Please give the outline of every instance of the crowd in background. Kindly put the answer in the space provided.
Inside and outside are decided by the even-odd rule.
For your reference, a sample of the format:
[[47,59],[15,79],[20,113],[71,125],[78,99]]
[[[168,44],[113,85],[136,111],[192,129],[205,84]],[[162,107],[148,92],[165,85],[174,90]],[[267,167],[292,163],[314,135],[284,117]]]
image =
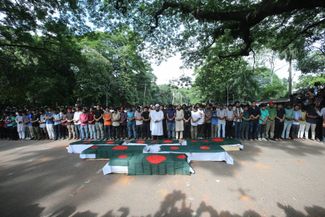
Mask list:
[[232,105],[212,104],[180,105],[176,106],[172,105],[164,106],[159,105],[119,107],[103,107],[99,105],[92,107],[76,107],[18,109],[12,108],[7,108],[0,117],[0,138],[5,139],[33,139],[37,140],[44,139],[56,140],[61,139],[88,139],[92,140],[137,138],[138,139],[151,139],[151,112],[160,110],[164,112],[163,129],[163,138],[188,139],[213,138],[217,137],[250,140],[268,140],[301,139],[324,140],[325,134],[325,110],[322,99],[310,98],[308,102],[295,104],[289,103],[284,104],[271,102],[259,104],[253,101],[250,105],[237,102]]

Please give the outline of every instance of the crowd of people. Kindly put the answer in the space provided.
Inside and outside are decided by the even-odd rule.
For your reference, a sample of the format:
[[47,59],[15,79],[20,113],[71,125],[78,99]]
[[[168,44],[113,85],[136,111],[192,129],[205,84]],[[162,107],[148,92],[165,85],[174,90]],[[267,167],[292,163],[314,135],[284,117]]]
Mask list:
[[307,104],[298,103],[294,104],[290,103],[281,104],[272,102],[258,104],[254,101],[250,104],[242,104],[238,102],[229,105],[215,104],[177,105],[164,106],[160,105],[119,107],[114,108],[109,106],[103,107],[99,105],[92,107],[82,107],[78,105],[74,107],[17,109],[7,107],[0,118],[0,138],[5,139],[19,140],[32,139],[38,140],[43,139],[57,140],[62,139],[100,140],[107,139],[128,139],[132,138],[143,139],[169,138],[174,139],[188,139],[213,138],[217,137],[247,140],[276,140],[301,139],[324,140],[325,134],[325,108],[322,108],[320,101],[314,100]]

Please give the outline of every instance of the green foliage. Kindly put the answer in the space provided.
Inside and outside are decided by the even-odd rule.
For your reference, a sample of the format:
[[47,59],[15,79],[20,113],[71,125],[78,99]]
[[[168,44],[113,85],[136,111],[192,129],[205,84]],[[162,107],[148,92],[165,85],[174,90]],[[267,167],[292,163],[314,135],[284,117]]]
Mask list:
[[195,81],[195,85],[203,96],[205,96],[205,101],[210,100],[221,102],[229,102],[237,100],[243,101],[260,100],[281,97],[285,95],[286,90],[286,86],[274,73],[273,76],[269,69],[265,68],[260,68],[252,69],[247,62],[240,58],[238,59],[228,60],[207,62],[205,65],[197,69],[197,76]]
[[325,83],[325,74],[320,74],[318,75],[313,74],[309,75],[301,75],[297,84],[296,85],[296,89],[301,89],[310,88],[316,86],[323,85],[324,87]]

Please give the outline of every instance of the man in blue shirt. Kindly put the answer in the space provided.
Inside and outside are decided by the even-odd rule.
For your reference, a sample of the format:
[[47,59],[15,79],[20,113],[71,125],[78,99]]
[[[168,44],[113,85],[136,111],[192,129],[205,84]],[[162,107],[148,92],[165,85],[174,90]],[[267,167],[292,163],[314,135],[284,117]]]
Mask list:
[[131,107],[127,112],[127,124],[128,134],[128,138],[136,138],[135,117],[135,113],[133,108]]
[[46,129],[49,137],[49,139],[54,140],[55,138],[54,130],[53,125],[54,121],[53,123],[53,114],[51,109],[49,107],[48,110],[45,114],[46,125]]
[[212,114],[211,125],[211,138],[215,138],[217,137],[218,127],[217,128],[218,124],[218,119],[217,115],[216,106],[213,106]]

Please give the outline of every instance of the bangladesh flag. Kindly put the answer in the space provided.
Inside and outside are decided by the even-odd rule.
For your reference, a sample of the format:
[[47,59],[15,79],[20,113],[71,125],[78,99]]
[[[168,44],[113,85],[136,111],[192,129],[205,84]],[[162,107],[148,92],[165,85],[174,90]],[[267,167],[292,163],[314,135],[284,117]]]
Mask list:
[[128,175],[185,175],[189,175],[194,172],[190,166],[187,161],[187,156],[183,154],[121,154],[117,155],[110,159],[108,166],[119,168],[117,167],[127,167]]
[[138,144],[146,144],[150,145],[157,144],[180,144],[180,141],[178,140],[164,139],[166,140],[145,140],[137,139],[139,140],[134,139],[133,140],[127,141],[127,143]]
[[160,151],[163,152],[171,152],[188,153],[207,152],[223,152],[225,151],[221,146],[209,143],[203,143],[205,144],[196,145],[178,146],[166,146],[162,145],[160,148]]
[[70,143],[70,145],[77,145],[84,144],[88,145],[89,144],[98,145],[102,144],[119,145],[121,144],[125,141],[121,140],[81,140],[74,142]]
[[144,145],[131,146],[119,145],[115,146],[99,145],[95,145],[85,150],[80,154],[85,156],[90,155],[95,155],[95,158],[110,158],[118,155],[125,154],[139,153],[143,153]]

